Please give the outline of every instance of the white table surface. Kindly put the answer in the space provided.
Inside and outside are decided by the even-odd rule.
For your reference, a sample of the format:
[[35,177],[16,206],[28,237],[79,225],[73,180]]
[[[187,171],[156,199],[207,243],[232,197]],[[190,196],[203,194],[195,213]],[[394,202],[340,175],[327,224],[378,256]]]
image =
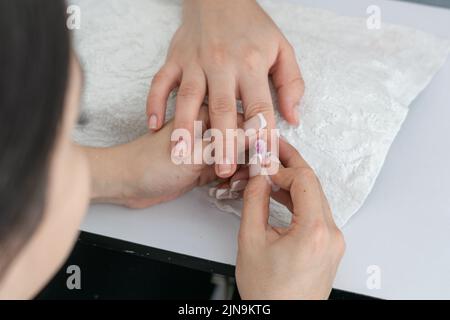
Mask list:
[[[429,86],[412,104],[410,113],[390,151],[383,169],[372,192],[363,207],[343,229],[347,244],[347,250],[339,269],[334,288],[389,299],[425,298],[450,299],[450,92],[450,60],[445,65]],[[205,207],[204,195],[197,189],[177,200],[144,210],[133,210],[107,205],[95,205],[91,207],[81,229],[88,232],[227,264],[235,264],[236,240],[239,224],[237,217],[223,213],[212,207]],[[383,21],[410,26],[450,39],[450,10],[395,1],[355,0],[290,0],[308,6],[326,8],[345,15],[366,17],[366,7],[374,4],[380,6]],[[369,289],[366,283],[368,277],[367,268],[372,265],[379,266],[382,286],[378,289]]]

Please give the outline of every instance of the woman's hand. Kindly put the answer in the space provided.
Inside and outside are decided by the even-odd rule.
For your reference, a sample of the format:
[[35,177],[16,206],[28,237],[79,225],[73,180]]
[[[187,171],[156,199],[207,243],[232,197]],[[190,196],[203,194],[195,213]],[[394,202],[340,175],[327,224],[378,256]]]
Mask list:
[[271,189],[265,178],[261,176],[251,178],[244,193],[244,205],[239,236],[239,248],[236,271],[237,283],[241,297],[245,299],[328,299],[338,266],[344,251],[345,244],[341,233],[334,223],[329,206],[320,184],[314,173],[294,148],[280,139],[280,159],[285,168],[280,168],[279,172],[271,177],[272,182],[279,186],[281,190],[273,194],[274,198],[288,207],[293,214],[292,223],[288,229],[275,229],[268,225],[268,208]]
[[[92,201],[97,202],[102,202],[118,204],[133,208],[144,208],[162,202],[174,199],[197,186],[205,184],[215,179],[214,167],[201,164],[186,164],[176,165],[172,160],[171,155],[170,140],[173,129],[173,120],[165,125],[163,129],[153,134],[148,134],[136,140],[126,144],[109,148],[84,148],[88,157],[91,169],[92,183]],[[205,130],[208,117],[207,108],[202,106],[197,120],[203,121],[203,129]]]
[[[148,99],[147,110],[150,129],[157,130],[163,126],[166,106],[168,96],[173,89],[179,86],[174,127],[187,129],[193,132],[193,123],[206,94],[209,99],[209,110],[212,128],[220,129],[225,137],[225,129],[237,129],[236,110],[236,99],[242,99],[247,120],[259,113],[263,113],[268,123],[267,130],[275,127],[274,114],[268,79],[270,74],[277,91],[281,115],[293,125],[299,123],[298,105],[303,93],[304,85],[293,49],[272,20],[254,0],[216,0],[212,1],[194,0],[184,0],[183,23],[174,36],[169,50],[166,63],[153,79]],[[223,178],[230,177],[236,170],[235,159],[224,158],[216,167],[216,174]]]

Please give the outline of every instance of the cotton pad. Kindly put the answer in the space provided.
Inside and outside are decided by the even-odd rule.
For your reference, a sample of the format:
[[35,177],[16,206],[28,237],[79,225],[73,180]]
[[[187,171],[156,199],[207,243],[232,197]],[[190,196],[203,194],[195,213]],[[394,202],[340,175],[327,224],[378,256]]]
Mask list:
[[[342,227],[361,206],[368,195],[382,167],[390,147],[408,113],[408,106],[427,85],[445,61],[449,51],[449,42],[417,30],[381,23],[381,29],[368,29],[365,19],[339,16],[329,11],[307,8],[282,1],[260,1],[263,6],[278,25],[295,49],[306,85],[306,90],[301,106],[301,126],[296,128],[290,126],[276,114],[281,134],[295,146],[316,172],[331,206],[336,223]],[[99,0],[95,1],[79,0],[71,2],[80,6],[83,15],[81,28],[75,32],[75,44],[86,74],[86,88],[83,104],[84,111],[89,121],[85,126],[77,128],[74,137],[79,143],[96,146],[108,146],[130,141],[147,132],[145,105],[151,79],[164,62],[170,40],[180,22],[181,6],[179,1],[150,0]],[[271,224],[284,226],[290,223],[291,213],[275,202],[271,202]],[[240,214],[241,200],[216,201],[216,205],[223,210]],[[175,98],[173,94],[169,101],[169,115],[173,114]]]

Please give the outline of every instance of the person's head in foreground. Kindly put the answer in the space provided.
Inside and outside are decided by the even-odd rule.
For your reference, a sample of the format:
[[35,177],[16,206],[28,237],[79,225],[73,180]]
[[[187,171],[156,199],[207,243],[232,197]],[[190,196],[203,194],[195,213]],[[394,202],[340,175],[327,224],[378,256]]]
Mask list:
[[[69,32],[66,28],[65,1],[14,0],[0,2],[0,256],[0,298],[33,298],[64,262],[75,241],[80,224],[90,201],[108,202],[135,208],[141,208],[173,199],[198,185],[215,180],[214,168],[200,165],[175,166],[170,160],[170,145],[171,121],[157,133],[146,135],[128,144],[111,148],[100,149],[79,147],[71,141],[71,133],[78,119],[82,80],[81,67],[72,50]],[[270,179],[282,189],[274,193],[264,177],[246,177],[249,181],[244,191],[244,206],[240,231],[236,273],[239,291],[243,298],[279,299],[327,298],[344,248],[342,235],[335,225],[326,199],[315,175],[294,148],[282,140],[280,146],[280,159],[283,167]],[[268,203],[270,195],[287,206],[293,214],[292,225],[287,230],[268,227]],[[206,106],[202,108],[198,118],[207,123]]]

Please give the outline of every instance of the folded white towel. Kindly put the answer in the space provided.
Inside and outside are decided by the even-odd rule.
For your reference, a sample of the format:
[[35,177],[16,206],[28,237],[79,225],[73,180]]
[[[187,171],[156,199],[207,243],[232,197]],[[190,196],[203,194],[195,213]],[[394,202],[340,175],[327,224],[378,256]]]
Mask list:
[[[316,171],[329,201],[337,224],[341,227],[359,209],[368,195],[382,166],[388,151],[408,112],[408,105],[425,87],[444,62],[449,52],[449,43],[426,33],[403,27],[383,24],[380,30],[369,30],[364,19],[339,16],[328,11],[307,8],[281,1],[261,1],[263,5],[295,48],[306,84],[301,115],[302,125],[297,128],[290,127],[277,114],[278,124],[283,135],[297,148]],[[179,1],[149,0],[125,1],[121,0],[71,1],[82,8],[82,28],[75,32],[76,46],[85,69],[87,82],[83,107],[89,120],[88,124],[76,130],[75,139],[82,144],[104,146],[130,141],[146,132],[145,102],[151,79],[164,61],[169,42],[180,21],[180,5]],[[271,210],[272,224],[285,225],[290,222],[290,212],[273,202]],[[240,213],[240,200],[217,203],[224,210]],[[169,113],[173,113],[174,97],[169,100]]]

